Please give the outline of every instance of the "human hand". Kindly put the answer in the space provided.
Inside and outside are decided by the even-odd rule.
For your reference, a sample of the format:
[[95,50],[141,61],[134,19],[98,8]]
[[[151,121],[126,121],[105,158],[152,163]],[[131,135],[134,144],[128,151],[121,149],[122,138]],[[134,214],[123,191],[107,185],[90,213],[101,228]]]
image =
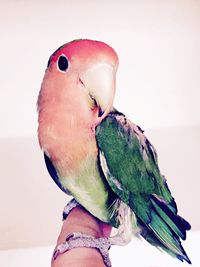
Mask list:
[[[64,222],[59,236],[57,241],[57,245],[63,243],[68,235],[74,232],[79,232],[90,235],[96,238],[105,237],[109,237],[111,232],[112,227],[111,226],[100,221],[87,212],[84,208],[78,206],[71,211],[67,218]],[[97,249],[91,248],[82,247],[80,248],[75,248],[68,251],[60,255],[54,261],[53,259],[51,267],[67,267],[65,266],[72,267],[105,267],[103,259],[100,253]]]

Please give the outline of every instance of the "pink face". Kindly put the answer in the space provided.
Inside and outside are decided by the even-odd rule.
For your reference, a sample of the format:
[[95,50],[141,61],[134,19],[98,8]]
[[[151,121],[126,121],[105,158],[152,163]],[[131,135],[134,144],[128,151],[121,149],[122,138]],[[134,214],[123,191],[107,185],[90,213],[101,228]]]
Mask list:
[[59,59],[61,56],[65,57],[68,62],[64,62],[64,58],[63,57],[63,62],[64,66],[68,68],[71,64],[72,65],[74,69],[76,66],[80,69],[81,66],[85,68],[89,65],[94,63],[96,62],[100,62],[107,63],[117,69],[118,65],[118,57],[116,53],[111,47],[104,43],[99,41],[87,40],[76,40],[62,46],[55,51],[50,58],[48,64],[48,68],[51,69],[52,64],[58,63]]
[[[46,153],[59,164],[66,164],[67,168],[76,169],[75,163],[80,162],[87,157],[88,153],[97,154],[96,141],[90,143],[90,137],[94,138],[94,128],[108,113],[112,107],[115,89],[115,76],[118,64],[118,57],[114,50],[109,46],[102,42],[87,40],[76,40],[64,45],[55,51],[49,60],[47,68],[42,84],[38,100],[39,124],[38,132],[40,144]],[[68,151],[70,151],[70,157],[65,156]],[[83,140],[81,146],[78,140]],[[63,163],[63,159],[67,161]],[[70,139],[70,142],[65,141]]]
[[71,114],[75,116],[77,107],[81,110],[81,114],[84,114],[87,122],[90,115],[93,125],[96,125],[102,121],[105,116],[109,113],[112,108],[115,94],[115,82],[116,72],[118,65],[118,57],[115,51],[109,46],[103,42],[88,40],[76,40],[62,46],[55,51],[49,59],[47,69],[42,84],[38,100],[38,107],[40,122],[43,118],[51,120],[56,116],[64,121],[59,125],[67,124],[64,122],[66,114]]

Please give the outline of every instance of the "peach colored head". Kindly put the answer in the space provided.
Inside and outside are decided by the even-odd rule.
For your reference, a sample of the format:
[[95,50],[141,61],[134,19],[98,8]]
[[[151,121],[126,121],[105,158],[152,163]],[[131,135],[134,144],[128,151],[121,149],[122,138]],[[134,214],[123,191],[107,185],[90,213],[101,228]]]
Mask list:
[[[53,53],[49,60],[42,84],[38,100],[39,122],[38,134],[41,147],[52,157],[56,157],[60,159],[67,158],[69,167],[74,162],[72,154],[75,157],[85,158],[86,152],[96,153],[96,144],[94,138],[94,142],[90,142],[89,138],[93,135],[93,130],[111,110],[113,106],[115,91],[115,85],[116,73],[118,65],[118,57],[115,51],[108,45],[102,42],[90,40],[76,40],[62,46]],[[70,158],[65,157],[66,151],[71,151]],[[59,151],[59,155],[54,153],[54,151]],[[82,140],[80,143],[78,140]]]

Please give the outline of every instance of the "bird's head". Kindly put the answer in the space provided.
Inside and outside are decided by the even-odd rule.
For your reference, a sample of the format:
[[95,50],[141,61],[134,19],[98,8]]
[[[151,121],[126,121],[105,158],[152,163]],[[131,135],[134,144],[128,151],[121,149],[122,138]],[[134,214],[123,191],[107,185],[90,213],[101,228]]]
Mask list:
[[90,40],[75,40],[60,47],[50,57],[44,79],[42,85],[41,94],[39,98],[38,104],[40,107],[43,91],[48,90],[48,96],[55,99],[64,98],[67,94],[69,102],[69,95],[73,104],[74,98],[81,97],[85,103],[84,105],[92,110],[96,110],[97,115],[97,124],[109,113],[112,108],[114,99],[116,74],[118,63],[118,57],[115,51],[108,45],[102,42]]

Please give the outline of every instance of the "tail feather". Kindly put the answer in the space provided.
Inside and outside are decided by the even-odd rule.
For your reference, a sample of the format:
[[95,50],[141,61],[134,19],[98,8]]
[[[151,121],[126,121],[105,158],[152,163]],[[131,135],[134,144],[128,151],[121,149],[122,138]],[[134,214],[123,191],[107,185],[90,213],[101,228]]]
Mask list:
[[151,200],[153,206],[156,211],[159,215],[171,229],[174,233],[175,234],[183,240],[187,239],[186,238],[186,230],[189,230],[191,227],[189,223],[177,214],[173,213],[169,206],[166,202],[155,195],[152,195]]
[[164,200],[160,198],[156,195],[152,195],[150,200],[152,204],[151,211],[151,221],[146,225],[149,229],[145,238],[148,242],[152,243],[157,246],[156,244],[173,256],[175,256],[182,261],[184,260],[191,264],[191,262],[183,248],[180,241],[180,238],[184,240],[186,239],[186,230],[189,230],[191,226],[188,222],[181,217],[174,213],[172,211],[168,206],[168,205]]
[[176,216],[179,218],[180,222],[179,222],[181,226],[182,224],[182,228],[183,226],[186,231],[187,231],[191,229],[191,226],[189,222],[188,222],[183,218],[178,215]]
[[162,250],[169,254],[170,255],[175,258],[177,258],[177,254],[170,250],[156,237],[154,232],[151,229],[147,228],[145,224],[141,222],[140,223],[140,224],[142,228],[141,234],[144,239],[152,245],[156,247],[158,249],[162,251]]
[[153,232],[159,240],[164,246],[166,248],[165,251],[173,253],[178,259],[187,261],[188,263],[192,263],[191,262],[183,248],[179,239],[171,230],[166,222],[161,218],[157,212],[152,210],[151,215],[152,213],[152,219],[149,225],[148,226]]

